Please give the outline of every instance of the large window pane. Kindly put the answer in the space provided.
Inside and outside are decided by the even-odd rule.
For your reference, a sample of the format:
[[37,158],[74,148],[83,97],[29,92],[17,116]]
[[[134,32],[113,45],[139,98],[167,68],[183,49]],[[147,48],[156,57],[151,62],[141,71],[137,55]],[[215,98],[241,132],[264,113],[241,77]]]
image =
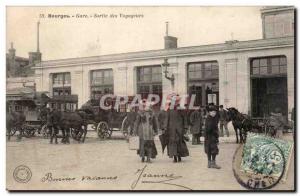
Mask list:
[[110,68],[110,70],[96,70],[92,72],[91,77],[92,75],[91,82],[91,86],[92,84],[91,91],[91,96],[95,99],[97,99],[101,97],[102,95],[107,94],[112,94],[113,92],[113,72]]
[[278,74],[279,72],[279,66],[272,66],[271,70],[272,74]]
[[269,65],[267,63],[267,59],[265,58],[261,59],[260,60],[260,67],[265,66]]
[[259,74],[259,68],[253,68],[252,70],[252,74]]
[[149,94],[155,94],[162,95],[162,70],[161,66],[148,66],[146,67],[139,67],[137,70],[137,74],[138,74],[137,78],[141,79],[139,80],[138,80],[137,84],[138,94],[141,94],[142,98],[147,98]]
[[280,57],[279,59],[279,57],[277,58],[276,56],[275,58],[271,58],[271,66],[278,66],[279,64]]
[[266,66],[262,67],[261,65],[260,70],[260,74],[268,74],[268,69],[267,68],[269,67]]
[[259,67],[259,59],[254,59],[252,62],[252,66],[255,67]]

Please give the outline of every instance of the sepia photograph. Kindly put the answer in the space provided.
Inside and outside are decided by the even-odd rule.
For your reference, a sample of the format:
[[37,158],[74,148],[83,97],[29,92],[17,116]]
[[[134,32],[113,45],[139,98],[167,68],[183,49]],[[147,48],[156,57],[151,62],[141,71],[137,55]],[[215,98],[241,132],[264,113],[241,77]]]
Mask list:
[[230,192],[277,191],[290,192],[296,191],[296,79],[295,6],[288,5],[274,6],[104,6],[17,6],[5,6],[6,16],[6,74],[6,191],[117,191],[136,192],[143,191]]

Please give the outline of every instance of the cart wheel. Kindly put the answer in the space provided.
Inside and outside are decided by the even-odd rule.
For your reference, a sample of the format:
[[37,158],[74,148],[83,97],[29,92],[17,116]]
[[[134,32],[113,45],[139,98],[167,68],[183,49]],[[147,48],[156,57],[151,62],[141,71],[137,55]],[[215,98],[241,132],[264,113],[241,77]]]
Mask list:
[[6,134],[8,137],[8,135],[13,136],[16,132],[17,131],[15,127],[11,128],[8,134],[8,130]]
[[74,140],[79,141],[80,138],[78,137],[79,133],[79,131],[73,128],[71,128],[71,135]]
[[31,127],[26,126],[28,127],[24,127],[24,132],[23,132],[25,137],[28,138],[32,137],[35,133],[35,129]]
[[127,123],[128,125],[127,116],[123,119],[121,127],[121,130],[125,138],[128,136],[128,128]]
[[49,131],[46,124],[42,126],[40,132],[42,134],[43,138],[47,139],[48,138],[50,134],[49,135]]
[[111,138],[113,130],[114,129],[110,128],[108,134],[109,134],[108,138]]
[[99,123],[96,130],[97,130],[98,137],[102,139],[105,139],[110,137],[111,136],[111,132],[110,134],[111,130],[109,128],[107,123],[103,121],[101,122],[99,122]]

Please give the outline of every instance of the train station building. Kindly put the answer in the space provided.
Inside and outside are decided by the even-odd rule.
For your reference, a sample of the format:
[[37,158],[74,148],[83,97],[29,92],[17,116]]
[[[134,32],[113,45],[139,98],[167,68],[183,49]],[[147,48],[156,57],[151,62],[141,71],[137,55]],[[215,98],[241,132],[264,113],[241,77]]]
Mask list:
[[[236,107],[240,111],[255,117],[264,117],[270,114],[275,107],[280,107],[284,115],[289,117],[294,106],[295,88],[295,61],[294,56],[295,52],[294,33],[294,7],[268,7],[261,10],[263,39],[244,41],[232,40],[217,44],[186,47],[177,47],[177,38],[166,34],[164,38],[165,49],[86,57],[43,61],[34,67],[35,73],[36,91],[49,91],[50,96],[59,96],[78,95],[78,107],[91,99],[96,99],[105,94],[125,95],[132,96],[139,94],[145,97],[148,93],[163,95],[174,93],[181,95],[196,94],[195,105],[204,106],[210,102],[227,107]],[[74,108],[73,104],[66,106],[70,109]]]

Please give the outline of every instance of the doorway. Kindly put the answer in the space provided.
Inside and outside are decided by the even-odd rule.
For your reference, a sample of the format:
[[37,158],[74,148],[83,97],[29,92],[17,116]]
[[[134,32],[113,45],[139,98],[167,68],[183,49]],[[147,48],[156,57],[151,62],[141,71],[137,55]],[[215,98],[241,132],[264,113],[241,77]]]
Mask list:
[[274,77],[270,78],[252,78],[251,81],[252,90],[251,88],[252,98],[252,116],[254,117],[258,117],[262,118],[267,117],[269,116],[271,112],[274,112],[275,108],[279,108],[284,116],[287,116],[288,110],[287,86],[287,77]]

